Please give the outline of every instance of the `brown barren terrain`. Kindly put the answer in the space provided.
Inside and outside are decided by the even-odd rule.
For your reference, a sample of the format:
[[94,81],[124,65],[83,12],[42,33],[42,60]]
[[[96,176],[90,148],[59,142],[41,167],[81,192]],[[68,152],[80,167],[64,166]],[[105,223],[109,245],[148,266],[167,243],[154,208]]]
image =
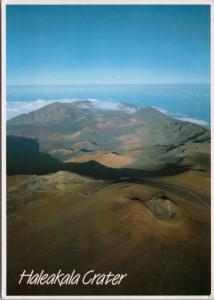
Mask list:
[[[134,184],[128,183],[114,184],[100,180],[94,180],[66,172],[59,173],[42,176],[8,176],[8,205],[11,209],[8,218],[8,289],[10,294],[59,294],[145,294],[182,294],[205,294],[209,292],[210,280],[210,209],[188,195],[179,193],[175,190],[142,184]],[[127,278],[118,286],[81,286],[28,286],[24,284],[18,285],[19,276],[24,269],[41,271],[43,269],[48,273],[57,272],[60,268],[65,272],[71,273],[73,269],[82,274],[91,269],[99,273],[103,272],[128,273]],[[198,182],[206,188],[200,190],[200,195],[207,197],[206,191],[210,184],[210,179],[198,172],[191,171],[191,175],[187,173],[160,179],[180,186],[190,187],[195,193],[199,192]],[[25,194],[25,202],[20,208],[17,203],[22,194]],[[169,208],[173,214],[167,215]],[[189,175],[192,180],[187,181]],[[165,215],[160,214],[165,211]]]
[[116,153],[108,152],[110,153],[104,152],[94,152],[92,153],[86,153],[79,155],[79,156],[72,159],[67,160],[64,162],[87,162],[93,160],[94,160],[100,163],[105,166],[110,167],[117,168],[126,167],[128,166],[136,160],[130,155],[124,155],[126,154],[121,155]]

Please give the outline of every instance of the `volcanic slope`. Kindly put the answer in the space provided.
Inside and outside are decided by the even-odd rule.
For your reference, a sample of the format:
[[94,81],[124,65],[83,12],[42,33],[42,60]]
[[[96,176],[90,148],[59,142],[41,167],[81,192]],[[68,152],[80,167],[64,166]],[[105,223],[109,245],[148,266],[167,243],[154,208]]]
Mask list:
[[[7,286],[9,295],[96,295],[210,295],[210,138],[210,131],[198,125],[176,120],[152,108],[137,109],[122,105],[118,111],[96,109],[89,100],[75,103],[54,103],[28,114],[22,115],[7,122]],[[55,285],[41,286],[17,284],[23,269],[55,273],[60,269],[67,273],[71,273],[73,269],[82,274],[92,269],[97,273],[128,273],[126,279],[118,286],[79,285],[59,286]]]
[[122,106],[120,110],[107,110],[95,108],[90,101],[81,101],[70,103],[53,103],[33,112],[21,115],[7,122],[7,134],[12,135],[21,136],[38,139],[41,151],[47,152],[52,156],[62,161],[69,162],[85,162],[94,160],[108,167],[122,168],[127,167],[137,169],[150,169],[154,170],[169,164],[177,164],[190,167],[195,169],[209,171],[210,169],[210,131],[203,127],[192,123],[180,121],[162,113],[155,109],[150,107],[138,109],[132,109],[127,105]]

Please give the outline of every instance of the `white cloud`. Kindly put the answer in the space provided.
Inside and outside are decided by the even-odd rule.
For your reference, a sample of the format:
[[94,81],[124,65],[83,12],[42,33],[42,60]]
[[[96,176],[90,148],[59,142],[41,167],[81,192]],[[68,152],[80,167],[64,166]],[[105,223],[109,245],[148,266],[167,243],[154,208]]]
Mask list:
[[165,109],[158,107],[153,107],[156,109],[162,113],[163,113],[172,117],[175,119],[182,121],[193,123],[203,126],[209,126],[209,123],[207,121],[199,119],[192,118],[183,113],[171,113],[169,112]]
[[89,99],[89,101],[91,101],[92,106],[96,109],[106,110],[123,111],[130,113],[135,113],[139,108],[136,106],[131,106],[127,104],[115,102],[105,101],[103,101],[95,99]]
[[131,106],[127,104],[118,103],[116,102],[104,101],[96,99],[68,99],[64,98],[66,99],[48,100],[41,99],[30,101],[7,101],[7,118],[8,120],[24,113],[28,113],[41,108],[47,105],[55,102],[66,103],[71,103],[83,101],[89,101],[89,103],[80,103],[80,107],[84,109],[92,109],[92,108],[96,109],[107,110],[120,111],[124,111],[128,113],[134,113],[137,111],[138,107]]
[[183,121],[185,121],[197,124],[203,126],[207,126],[209,125],[208,122],[203,120],[191,118],[192,117],[177,117],[176,119]]
[[[17,116],[24,113],[28,113],[55,102],[66,103],[71,103],[83,101],[89,101],[89,103],[80,103],[79,106],[83,109],[98,109],[103,110],[120,111],[124,111],[131,114],[136,112],[141,107],[129,105],[128,104],[109,101],[104,101],[96,99],[68,99],[64,99],[52,100],[48,100],[40,99],[32,101],[7,101],[7,118],[8,120]],[[195,119],[188,116],[182,113],[171,113],[164,108],[158,107],[152,106],[161,112],[174,118],[179,120],[188,122],[195,123],[202,126],[209,126],[208,122],[199,119]]]
[[153,106],[152,105],[153,108],[159,111],[164,114],[169,115],[169,112],[165,109],[159,107]]

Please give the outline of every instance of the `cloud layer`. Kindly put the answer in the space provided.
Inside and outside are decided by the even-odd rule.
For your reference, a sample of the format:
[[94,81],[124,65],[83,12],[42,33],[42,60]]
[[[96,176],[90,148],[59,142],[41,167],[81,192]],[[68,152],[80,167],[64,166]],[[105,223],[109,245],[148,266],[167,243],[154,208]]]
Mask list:
[[124,111],[128,113],[135,113],[138,109],[137,105],[136,107],[126,104],[116,102],[104,101],[96,99],[65,99],[49,100],[37,99],[39,100],[31,101],[7,101],[7,118],[8,120],[17,116],[24,113],[28,113],[55,102],[66,103],[71,103],[84,101],[86,100],[90,102],[90,104],[84,103],[85,104],[80,103],[79,107],[83,109],[92,109],[92,108],[96,109],[107,110],[120,111]]
[[[80,107],[83,109],[94,109],[107,110],[120,111],[124,111],[128,113],[135,113],[140,107],[138,106],[130,105],[122,103],[106,101],[95,99],[65,99],[49,100],[40,99],[32,101],[7,101],[7,118],[8,120],[17,116],[24,113],[28,113],[55,102],[66,103],[70,103],[79,102],[87,100],[90,103],[80,103]],[[171,113],[165,109],[160,107],[153,107],[166,115],[169,115],[176,119],[183,121],[186,121],[204,126],[209,126],[208,122],[204,120],[196,119],[186,115],[182,113]]]
[[208,127],[209,125],[209,123],[207,121],[199,119],[196,119],[188,116],[182,113],[171,113],[169,112],[165,109],[158,107],[153,107],[155,108],[161,112],[174,118],[178,120],[188,122],[197,124],[203,126]]

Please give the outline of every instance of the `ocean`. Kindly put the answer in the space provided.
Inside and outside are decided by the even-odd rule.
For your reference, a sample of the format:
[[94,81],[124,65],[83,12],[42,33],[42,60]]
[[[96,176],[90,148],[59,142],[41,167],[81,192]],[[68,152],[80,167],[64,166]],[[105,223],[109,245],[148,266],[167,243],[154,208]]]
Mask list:
[[7,86],[7,119],[10,119],[18,115],[32,111],[52,102],[58,101],[63,102],[91,99],[99,101],[99,107],[107,108],[115,107],[114,103],[116,102],[132,104],[141,107],[151,106],[158,109],[163,112],[179,119],[188,121],[208,127],[210,127],[210,84],[169,84],[143,85],[139,84],[137,85],[62,85],[50,86],[46,85],[36,86]]

